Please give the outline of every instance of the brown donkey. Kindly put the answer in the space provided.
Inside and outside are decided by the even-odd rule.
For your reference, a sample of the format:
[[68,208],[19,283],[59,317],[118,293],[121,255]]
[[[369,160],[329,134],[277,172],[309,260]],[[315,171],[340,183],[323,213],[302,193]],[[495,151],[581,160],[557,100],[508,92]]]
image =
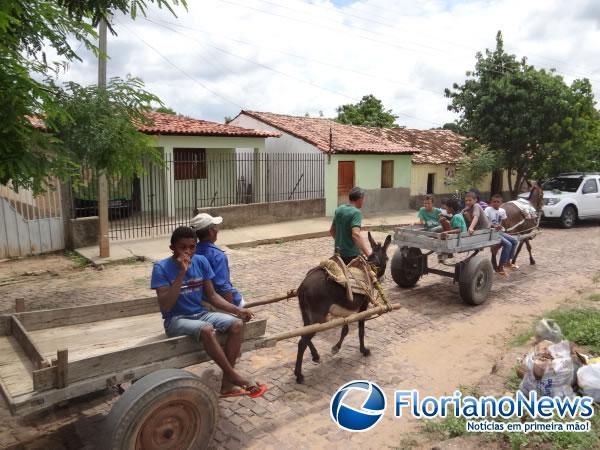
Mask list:
[[[300,285],[298,289],[299,304],[304,325],[326,322],[328,314],[336,315],[345,310],[348,313],[365,311],[369,302],[367,295],[354,294],[353,301],[348,301],[346,289],[339,284],[329,278],[324,269],[317,268],[310,271]],[[383,245],[376,243],[369,232],[368,237],[372,252],[366,261],[374,267],[378,279],[384,276],[388,260],[387,251],[391,241],[391,235],[387,236]],[[310,350],[313,361],[320,362],[320,355],[311,340],[316,333],[301,336],[298,345],[298,350],[294,373],[297,383],[303,383],[304,379],[302,372],[302,362],[306,347]],[[358,328],[360,351],[365,356],[369,356],[370,350],[364,346],[364,320],[358,322]],[[348,331],[348,325],[343,325],[340,338],[332,349],[333,354],[338,352]]]
[[[527,218],[518,206],[515,201],[510,201],[502,204],[501,207],[505,209],[508,218],[503,222],[508,234],[517,236],[521,234],[526,234],[538,228],[539,226],[539,218],[543,205],[543,191],[539,183],[534,183],[528,198],[530,204],[534,207],[538,214],[538,218]],[[529,255],[530,264],[534,266],[535,260],[532,255],[531,237],[520,241],[517,251],[514,258],[511,262],[515,264],[524,244],[526,245]],[[500,247],[492,247],[492,263],[495,270],[497,267],[497,253]]]

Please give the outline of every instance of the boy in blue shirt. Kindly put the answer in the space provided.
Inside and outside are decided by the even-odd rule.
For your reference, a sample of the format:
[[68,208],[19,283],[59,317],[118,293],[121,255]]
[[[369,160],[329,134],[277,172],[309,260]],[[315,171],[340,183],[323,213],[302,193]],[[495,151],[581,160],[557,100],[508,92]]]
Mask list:
[[[170,247],[173,255],[154,264],[151,281],[151,288],[156,290],[159,305],[164,321],[165,332],[169,337],[189,335],[202,342],[207,353],[223,371],[222,395],[226,396],[247,394],[253,397],[259,397],[266,389],[265,385],[252,384],[234,370],[235,361],[240,352],[243,330],[243,322],[251,319],[253,314],[226,301],[216,293],[212,282],[214,274],[206,258],[194,254],[196,249],[196,235],[194,230],[188,227],[179,227],[172,234]],[[227,332],[227,339],[223,349],[215,337],[215,329],[222,332]],[[206,301],[226,313],[208,311],[201,302]],[[233,391],[231,385],[243,387]]]
[[215,245],[218,234],[218,227],[223,221],[222,217],[213,217],[206,213],[200,213],[191,220],[190,225],[196,232],[199,241],[196,247],[196,254],[204,256],[208,261],[215,275],[212,281],[216,291],[219,295],[229,302],[240,307],[244,306],[243,296],[233,286],[230,279],[230,272],[228,262],[228,258],[224,251]]

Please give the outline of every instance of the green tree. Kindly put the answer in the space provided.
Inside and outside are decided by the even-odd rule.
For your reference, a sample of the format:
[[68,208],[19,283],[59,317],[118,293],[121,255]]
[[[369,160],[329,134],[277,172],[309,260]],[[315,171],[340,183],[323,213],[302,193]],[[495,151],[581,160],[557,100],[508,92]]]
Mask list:
[[[138,12],[145,14],[149,2],[173,11],[172,6],[181,3],[185,8],[187,0],[0,0],[0,103],[0,183],[10,182],[14,188],[27,187],[38,191],[42,189],[44,180],[51,175],[64,176],[72,165],[54,136],[33,126],[27,117],[42,116],[46,124],[53,129],[55,123],[67,120],[66,109],[60,104],[61,90],[52,83],[52,77],[69,63],[80,60],[75,49],[83,45],[97,54],[95,27],[102,18],[107,18],[114,14],[129,14],[134,18]],[[59,61],[49,61],[45,52],[50,47],[58,57]]]
[[146,91],[141,80],[134,78],[122,79],[113,77],[107,84],[106,88],[100,89],[95,85],[83,87],[73,82],[66,83],[60,99],[66,115],[54,124],[52,130],[60,140],[63,151],[67,153],[69,159],[83,166],[106,172],[107,175],[131,177],[144,171],[143,161],[160,162],[160,152],[154,147],[154,138],[138,131],[137,126],[150,123],[145,113],[151,109],[151,104],[159,100],[156,96]]
[[480,185],[484,178],[492,172],[498,166],[499,154],[489,150],[484,147],[478,146],[460,158],[457,164],[455,176],[451,179],[447,180],[451,185],[455,186],[458,191],[465,192],[472,187]]
[[177,112],[171,108],[164,106],[161,106],[153,108],[154,113],[155,112],[173,115],[177,115]]
[[398,116],[393,114],[391,109],[386,110],[381,101],[372,95],[366,95],[356,104],[349,104],[343,105],[337,108],[338,115],[335,119],[338,123],[383,128],[388,128],[396,126],[395,122]]
[[[495,50],[477,54],[475,70],[467,73],[467,78],[462,85],[454,84],[452,89],[445,89],[446,96],[452,100],[447,109],[461,114],[457,124],[462,132],[498,155],[498,169],[508,169],[510,191],[513,196],[517,194],[522,182],[528,178],[538,178],[548,176],[560,171],[580,169],[582,161],[588,161],[590,166],[594,165],[593,153],[599,144],[598,117],[589,80],[577,80],[568,86],[561,77],[551,71],[539,70],[528,64],[526,58],[518,60],[515,55],[507,54],[504,49],[502,35],[498,31]],[[513,181],[513,171],[516,175]]]

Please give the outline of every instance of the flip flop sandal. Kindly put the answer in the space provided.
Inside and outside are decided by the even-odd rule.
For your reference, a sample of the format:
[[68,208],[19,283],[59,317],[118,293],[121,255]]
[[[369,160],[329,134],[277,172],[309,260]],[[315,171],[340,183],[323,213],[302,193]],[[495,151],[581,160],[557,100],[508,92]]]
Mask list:
[[254,393],[250,393],[247,395],[251,398],[258,398],[262,396],[267,391],[268,387],[266,384],[262,384],[256,383],[256,386],[260,389]]
[[250,393],[248,390],[243,387],[237,387],[239,388],[232,389],[225,392],[221,393],[219,397],[222,398],[238,397],[239,396],[249,395]]

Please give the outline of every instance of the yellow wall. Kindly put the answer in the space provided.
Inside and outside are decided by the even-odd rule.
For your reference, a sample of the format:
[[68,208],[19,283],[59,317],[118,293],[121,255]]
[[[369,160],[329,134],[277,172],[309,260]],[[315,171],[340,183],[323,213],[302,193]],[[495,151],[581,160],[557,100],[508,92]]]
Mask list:
[[[455,187],[450,185],[445,184],[446,170],[453,171],[456,166],[449,164],[442,164],[438,165],[430,164],[413,164],[411,176],[411,196],[426,194],[428,173],[435,173],[434,194],[445,194],[455,192]],[[491,173],[476,187],[482,192],[489,192],[491,181]],[[505,171],[503,178],[503,191],[508,191],[508,181]]]

